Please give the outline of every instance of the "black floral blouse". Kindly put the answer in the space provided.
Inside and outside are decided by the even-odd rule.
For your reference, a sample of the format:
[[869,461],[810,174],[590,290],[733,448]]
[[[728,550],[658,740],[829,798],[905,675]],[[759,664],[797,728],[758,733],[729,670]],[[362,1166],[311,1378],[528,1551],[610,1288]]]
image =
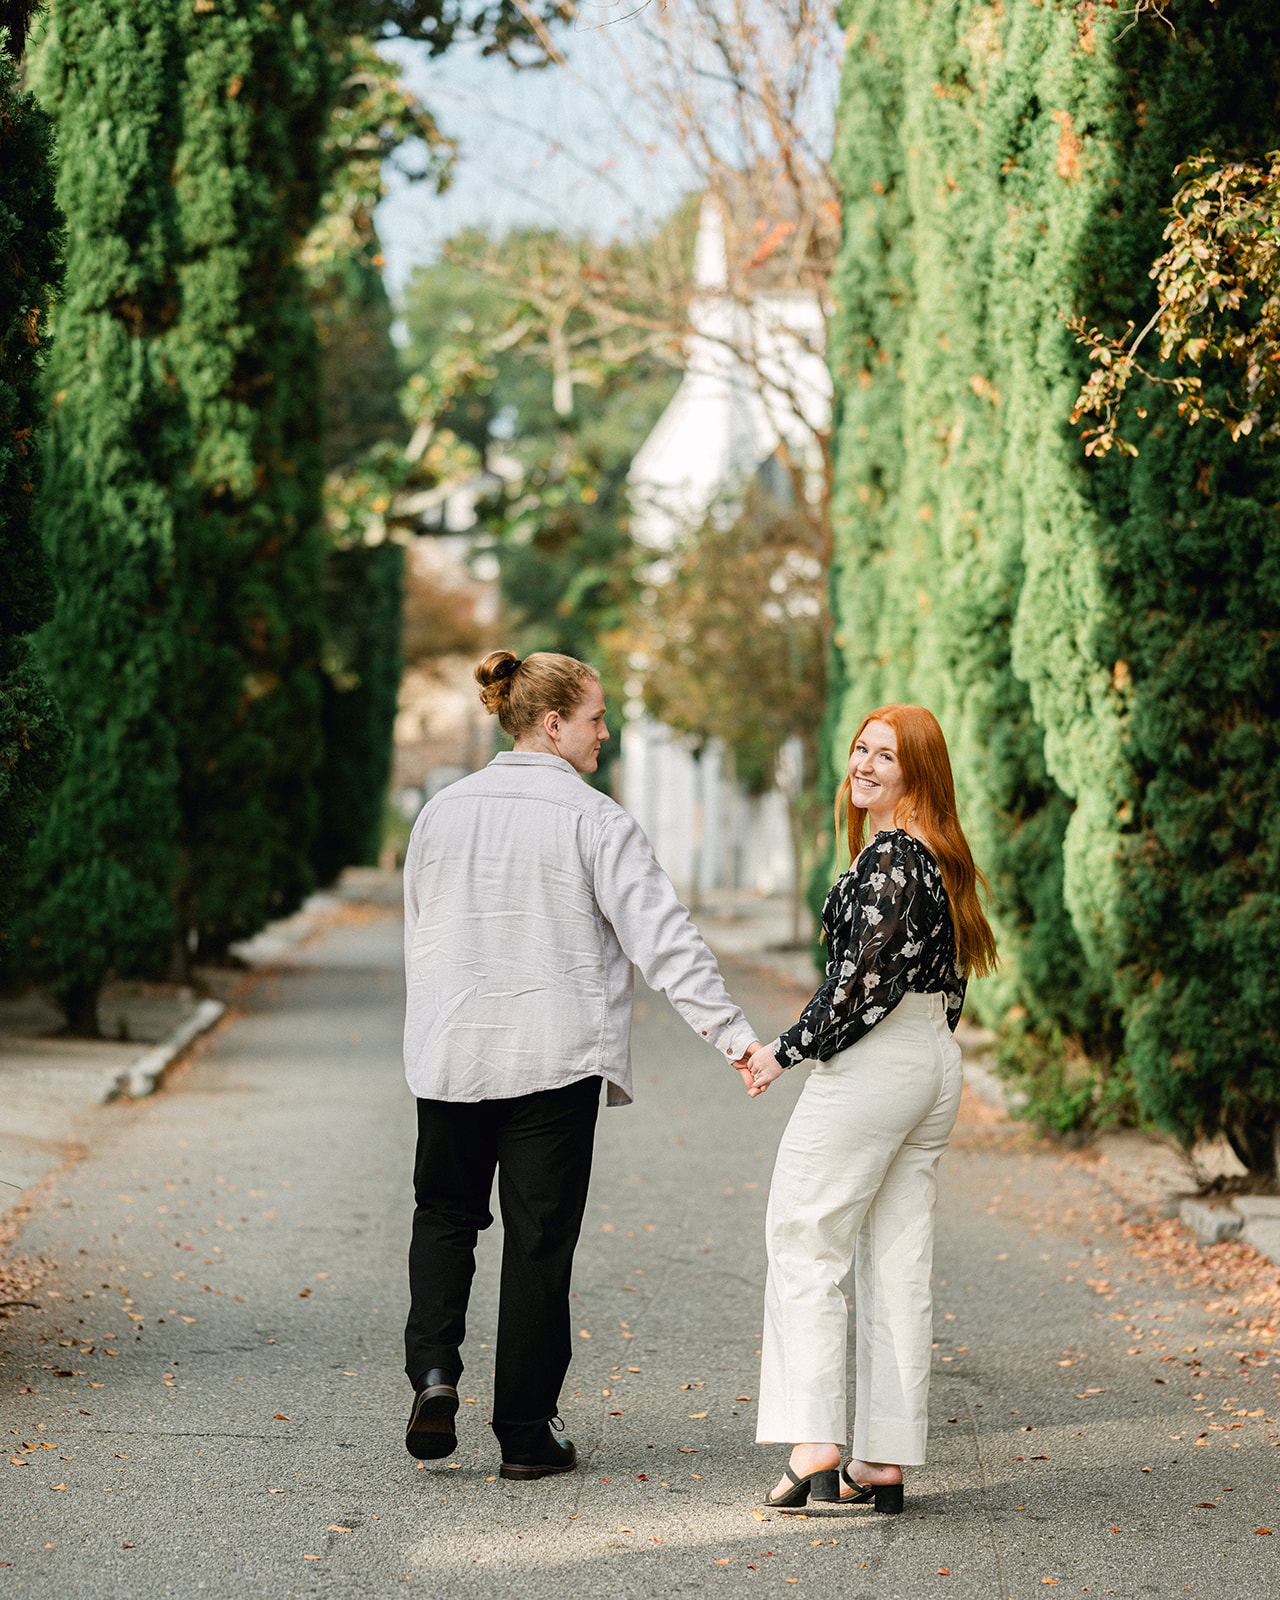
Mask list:
[[822,921],[829,954],[824,982],[806,1006],[798,1022],[783,1033],[774,1048],[779,1064],[787,1068],[805,1060],[826,1060],[857,1042],[896,1006],[907,991],[945,994],[947,1023],[954,1032],[963,1003],[967,983],[957,970],[955,935],[948,897],[935,859],[926,846],[901,829],[880,832],[833,887],[824,906]]

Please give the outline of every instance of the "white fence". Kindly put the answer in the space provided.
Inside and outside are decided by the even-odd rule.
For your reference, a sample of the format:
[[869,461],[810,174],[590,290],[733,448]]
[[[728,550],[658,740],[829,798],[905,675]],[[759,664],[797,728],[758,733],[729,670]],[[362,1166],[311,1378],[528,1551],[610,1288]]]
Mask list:
[[659,860],[683,896],[693,902],[718,890],[748,890],[763,895],[786,894],[793,886],[795,869],[786,798],[777,788],[755,796],[727,775],[723,747],[712,742],[696,756],[688,743],[662,725],[648,719],[628,722],[622,730],[620,801],[645,829]]

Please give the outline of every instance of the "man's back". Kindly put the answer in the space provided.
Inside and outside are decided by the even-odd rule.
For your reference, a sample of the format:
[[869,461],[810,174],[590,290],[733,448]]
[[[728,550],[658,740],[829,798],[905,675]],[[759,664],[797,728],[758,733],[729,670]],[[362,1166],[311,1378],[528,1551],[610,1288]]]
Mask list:
[[625,1092],[632,970],[596,900],[593,872],[603,833],[637,826],[613,800],[586,785],[568,763],[550,754],[510,752],[435,796],[416,824],[405,863],[407,1010],[405,1071],[418,1096],[470,1101],[529,1093],[591,1074],[607,1076]]

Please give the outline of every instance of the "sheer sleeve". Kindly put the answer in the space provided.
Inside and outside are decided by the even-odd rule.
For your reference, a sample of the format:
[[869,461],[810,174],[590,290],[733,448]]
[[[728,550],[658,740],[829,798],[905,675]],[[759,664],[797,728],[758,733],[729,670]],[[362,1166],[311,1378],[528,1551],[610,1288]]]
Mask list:
[[827,927],[830,954],[825,980],[806,1006],[798,1022],[780,1036],[775,1052],[780,1065],[791,1066],[805,1060],[824,1060],[855,1043],[898,1004],[918,971],[927,919],[927,892],[917,854],[897,840],[887,840],[846,898],[837,899]]

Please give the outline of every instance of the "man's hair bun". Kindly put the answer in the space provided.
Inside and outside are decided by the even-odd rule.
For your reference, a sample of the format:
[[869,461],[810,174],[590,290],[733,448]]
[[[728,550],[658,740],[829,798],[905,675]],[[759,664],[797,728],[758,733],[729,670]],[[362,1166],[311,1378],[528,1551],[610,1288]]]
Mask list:
[[481,700],[488,712],[495,715],[503,701],[509,696],[514,676],[521,663],[520,658],[507,649],[489,653],[475,668],[474,677],[481,687]]
[[588,684],[598,682],[598,672],[588,664],[556,653],[536,652],[522,660],[511,650],[500,650],[489,653],[473,670],[483,704],[488,713],[497,715],[502,729],[514,739],[534,730],[547,712],[554,711],[567,716],[586,695]]

